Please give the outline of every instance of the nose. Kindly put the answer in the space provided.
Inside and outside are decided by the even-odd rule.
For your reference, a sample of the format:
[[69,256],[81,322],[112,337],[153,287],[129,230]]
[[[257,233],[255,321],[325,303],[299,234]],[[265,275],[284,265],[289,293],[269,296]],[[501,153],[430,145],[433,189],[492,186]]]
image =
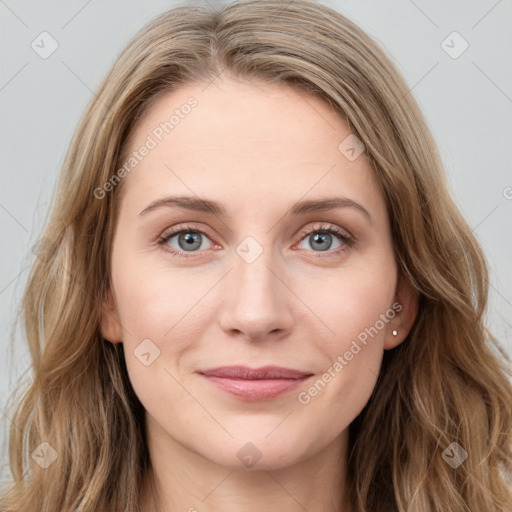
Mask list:
[[265,250],[256,260],[249,263],[235,252],[233,260],[233,268],[226,277],[222,294],[220,316],[220,325],[223,330],[232,336],[245,337],[252,341],[261,341],[285,337],[291,330],[293,322],[292,307],[293,294],[287,286],[285,272],[272,258],[270,250]]

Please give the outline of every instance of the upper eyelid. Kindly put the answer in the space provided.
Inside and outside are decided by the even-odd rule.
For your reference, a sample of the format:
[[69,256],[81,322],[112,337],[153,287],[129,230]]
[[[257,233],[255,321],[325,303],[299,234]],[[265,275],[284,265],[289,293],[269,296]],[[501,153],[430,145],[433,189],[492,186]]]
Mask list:
[[324,223],[321,225],[316,227],[312,226],[310,227],[306,227],[302,229],[298,232],[298,235],[302,235],[306,236],[314,232],[320,232],[325,230],[328,231],[339,231],[344,232],[342,233],[333,233],[339,235],[346,234],[346,237],[355,240],[355,237],[346,229],[331,223]]
[[[165,231],[162,234],[158,236],[157,240],[163,241],[167,241],[180,233],[190,231],[194,232],[195,231],[205,235],[214,243],[217,243],[211,238],[215,238],[209,234],[207,229],[193,225],[193,223],[186,223]],[[299,241],[301,241],[304,237],[309,235],[314,232],[332,229],[339,230],[346,233],[346,237],[352,241],[356,241],[356,238],[346,229],[332,223],[317,221],[322,225],[308,227],[310,223],[305,227],[297,231],[295,236],[300,236]],[[332,233],[336,236],[343,238],[343,233]]]
[[161,235],[158,236],[158,239],[166,238],[174,236],[182,232],[191,231],[196,231],[211,237],[206,229],[191,225],[187,223],[186,225],[178,225],[178,227],[172,228],[167,229],[163,231]]

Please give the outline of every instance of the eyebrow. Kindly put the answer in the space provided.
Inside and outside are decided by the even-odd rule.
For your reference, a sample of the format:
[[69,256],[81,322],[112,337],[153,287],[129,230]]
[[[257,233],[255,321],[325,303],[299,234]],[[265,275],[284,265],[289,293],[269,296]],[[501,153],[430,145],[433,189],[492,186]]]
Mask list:
[[[222,204],[216,201],[192,196],[169,196],[154,201],[141,211],[139,215],[143,215],[158,208],[167,207],[179,207],[194,211],[208,213],[218,216],[226,216],[226,211]],[[368,210],[358,203],[346,197],[330,197],[326,198],[313,200],[304,200],[297,202],[290,207],[284,216],[289,215],[299,216],[314,212],[321,212],[343,207],[351,207],[361,211],[372,223],[372,218]]]

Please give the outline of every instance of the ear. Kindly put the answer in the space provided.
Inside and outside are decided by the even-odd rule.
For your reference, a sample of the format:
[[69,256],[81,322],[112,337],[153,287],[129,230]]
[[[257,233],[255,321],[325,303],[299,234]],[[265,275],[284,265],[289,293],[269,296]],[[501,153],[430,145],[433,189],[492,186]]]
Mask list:
[[[384,342],[384,349],[388,350],[394,348],[403,342],[409,333],[413,325],[417,315],[418,310],[419,294],[413,287],[409,280],[400,273],[397,284],[395,295],[395,302],[396,306],[392,308],[396,313],[394,317],[388,322],[386,330],[386,336]],[[393,335],[394,330],[397,334]]]
[[107,340],[113,343],[122,342],[122,331],[116,304],[110,289],[106,291],[106,296],[101,306],[101,311],[100,330],[103,337]]

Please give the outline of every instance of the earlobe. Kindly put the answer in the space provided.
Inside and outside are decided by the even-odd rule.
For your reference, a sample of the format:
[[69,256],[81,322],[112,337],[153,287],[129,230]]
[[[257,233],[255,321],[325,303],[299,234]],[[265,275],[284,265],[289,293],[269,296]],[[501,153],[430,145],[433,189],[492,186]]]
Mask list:
[[101,308],[100,330],[103,337],[107,340],[113,343],[117,343],[122,342],[122,331],[116,304],[114,298],[110,289],[106,291],[106,295],[102,303]]
[[400,275],[397,285],[395,300],[401,307],[400,311],[390,321],[387,327],[384,343],[384,349],[388,350],[394,348],[403,342],[408,335],[415,321],[418,311],[419,294],[413,287],[409,280]]

